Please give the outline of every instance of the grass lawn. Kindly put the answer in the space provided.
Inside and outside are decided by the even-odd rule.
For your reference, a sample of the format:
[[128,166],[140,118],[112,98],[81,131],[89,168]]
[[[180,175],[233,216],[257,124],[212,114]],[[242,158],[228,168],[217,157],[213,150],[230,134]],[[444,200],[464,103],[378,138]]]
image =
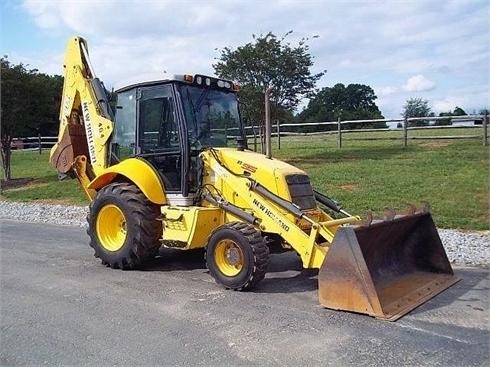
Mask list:
[[[284,160],[304,170],[309,174],[316,189],[341,202],[347,211],[362,216],[368,209],[380,213],[387,207],[403,209],[409,204],[419,204],[425,201],[430,203],[434,219],[439,227],[484,230],[490,229],[490,171],[489,148],[482,146],[481,140],[410,140],[407,148],[403,148],[400,131],[343,134],[343,148],[338,150],[336,135],[295,136],[281,139],[281,149],[277,150],[277,143],[273,139],[273,153],[276,158]],[[16,187],[4,189],[0,196],[2,200],[39,201],[56,203],[87,204],[86,199],[76,180],[59,181],[55,172],[48,164],[49,154],[47,150],[41,155],[37,152],[15,152],[12,157],[12,175],[14,179],[29,178],[33,180]],[[440,131],[410,131],[408,136],[461,135],[474,135],[482,133],[479,129],[457,129]],[[355,138],[391,136],[401,140],[377,141],[354,141]]]
[[[343,149],[337,149],[337,136],[333,135],[288,137],[281,139],[281,150],[277,150],[277,143],[273,141],[273,153],[275,157],[286,161],[308,172],[316,189],[341,202],[346,210],[362,216],[368,209],[380,213],[387,207],[403,209],[409,204],[419,204],[425,201],[430,203],[434,219],[437,225],[444,228],[454,228],[488,230],[490,221],[490,171],[489,148],[482,146],[481,140],[409,140],[408,147],[403,148],[400,131],[371,133],[351,133],[343,135]],[[462,135],[475,135],[482,132],[478,129],[456,129],[440,131],[417,131],[409,132],[409,136]],[[401,138],[397,140],[381,141],[354,141],[355,138],[388,136]]]
[[84,193],[79,186],[78,181],[73,179],[67,179],[59,182],[56,171],[49,163],[49,150],[43,150],[41,156],[38,151],[12,151],[11,171],[12,181],[8,185],[2,184],[3,188],[0,194],[0,199],[5,200],[5,199],[17,201],[34,201],[48,203],[64,204],[87,205],[88,201]]

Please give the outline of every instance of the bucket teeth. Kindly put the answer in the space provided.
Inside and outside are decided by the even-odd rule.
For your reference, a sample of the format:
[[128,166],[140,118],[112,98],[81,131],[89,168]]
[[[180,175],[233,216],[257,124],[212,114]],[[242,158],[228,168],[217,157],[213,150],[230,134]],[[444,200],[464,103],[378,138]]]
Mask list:
[[384,218],[382,218],[386,221],[391,221],[395,218],[396,214],[396,211],[392,208],[385,208],[384,213]]
[[421,213],[430,213],[431,211],[431,207],[429,203],[424,201],[423,203],[422,201],[422,206],[420,210]]
[[407,209],[403,212],[403,215],[413,215],[417,212],[417,208],[416,206],[412,204],[408,204],[408,205]]
[[431,210],[429,202],[422,202],[422,206],[419,208],[413,204],[409,204],[405,210],[398,213],[395,209],[386,207],[383,212],[383,219],[376,219],[374,214],[371,210],[367,212],[365,216],[360,223],[360,226],[364,227],[368,227],[373,224],[385,221],[389,222],[399,218],[405,217],[412,216],[416,214],[423,214],[430,213]]
[[374,218],[373,213],[372,211],[368,211],[366,214],[365,218],[362,221],[360,225],[362,226],[369,227],[373,221]]

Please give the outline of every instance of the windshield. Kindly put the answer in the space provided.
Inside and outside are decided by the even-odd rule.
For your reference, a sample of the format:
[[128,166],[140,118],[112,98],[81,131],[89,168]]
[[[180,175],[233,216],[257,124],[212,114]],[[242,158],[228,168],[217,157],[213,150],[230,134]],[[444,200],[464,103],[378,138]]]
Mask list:
[[186,85],[180,85],[180,93],[182,98],[187,125],[189,143],[192,149],[201,149],[205,147],[224,147],[228,146],[228,140],[233,146],[237,136],[242,136],[240,117],[235,93]]

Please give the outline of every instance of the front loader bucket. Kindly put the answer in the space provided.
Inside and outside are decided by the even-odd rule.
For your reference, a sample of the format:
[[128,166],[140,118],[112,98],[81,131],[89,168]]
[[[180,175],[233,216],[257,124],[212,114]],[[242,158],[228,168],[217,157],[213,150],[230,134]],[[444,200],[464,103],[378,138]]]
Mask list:
[[336,234],[319,273],[319,298],[322,305],[328,308],[368,314],[377,318],[394,321],[449,287],[458,281],[453,272],[430,213],[419,213],[413,215],[405,216],[363,227],[340,227]]

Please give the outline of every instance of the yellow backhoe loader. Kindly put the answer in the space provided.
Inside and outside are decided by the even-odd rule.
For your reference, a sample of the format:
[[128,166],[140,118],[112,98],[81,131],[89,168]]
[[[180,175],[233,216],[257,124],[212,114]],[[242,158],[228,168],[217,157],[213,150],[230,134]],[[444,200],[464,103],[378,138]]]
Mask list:
[[383,319],[395,320],[458,281],[454,275],[429,211],[414,211],[380,221],[363,220],[344,211],[337,202],[313,190],[307,173],[270,156],[270,148],[265,156],[248,149],[236,96],[238,88],[233,82],[203,75],[182,75],[171,78],[158,78],[127,85],[117,90],[117,104],[115,116],[108,102],[106,91],[90,64],[86,41],[79,36],[69,40],[64,63],[64,81],[58,142],[51,150],[50,160],[61,176],[76,176],[91,202],[88,218],[90,245],[104,264],[112,268],[133,269],[156,255],[161,246],[182,250],[205,248],[206,265],[216,282],[229,289],[242,291],[254,288],[265,276],[271,248],[297,252],[304,268],[319,268],[319,302],[328,308],[364,313]]

